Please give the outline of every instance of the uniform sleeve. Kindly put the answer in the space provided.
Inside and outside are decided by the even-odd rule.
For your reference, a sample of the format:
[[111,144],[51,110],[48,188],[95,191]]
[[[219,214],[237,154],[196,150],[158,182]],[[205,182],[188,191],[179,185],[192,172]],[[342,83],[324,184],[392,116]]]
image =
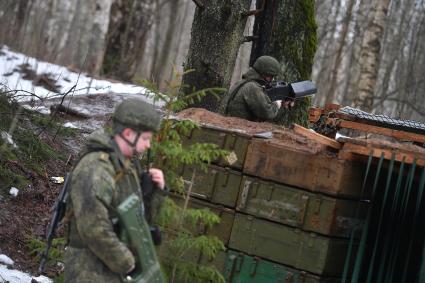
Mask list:
[[276,117],[279,109],[276,103],[272,102],[262,89],[253,83],[249,83],[242,89],[245,102],[248,106],[252,113],[257,117],[264,120],[271,120]]
[[82,170],[78,170],[78,174],[74,174],[72,187],[70,195],[73,205],[75,218],[78,232],[84,242],[93,253],[106,265],[114,272],[124,274],[134,265],[135,261],[134,257],[125,244],[120,241],[113,229],[111,221],[109,217],[108,207],[111,203],[113,190],[115,189],[115,183],[113,179],[113,169],[111,165],[105,162],[91,162],[88,166],[82,167]]

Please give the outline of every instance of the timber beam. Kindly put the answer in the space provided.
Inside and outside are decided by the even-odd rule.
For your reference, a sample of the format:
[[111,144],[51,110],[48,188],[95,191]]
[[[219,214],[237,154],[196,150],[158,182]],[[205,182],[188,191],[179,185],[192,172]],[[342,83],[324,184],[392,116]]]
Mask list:
[[326,123],[330,125],[334,125],[339,128],[344,128],[358,130],[364,132],[372,133],[392,137],[399,140],[404,141],[410,141],[417,142],[425,144],[425,135],[418,134],[404,131],[375,126],[369,124],[365,124],[357,122],[344,120],[333,118],[328,118]]
[[391,160],[394,153],[395,157],[395,160],[401,162],[404,158],[404,162],[408,164],[412,164],[415,159],[418,166],[425,166],[425,153],[420,153],[412,151],[400,149],[396,149],[380,148],[371,145],[367,146],[356,144],[346,142],[339,152],[338,156],[340,159],[351,160],[355,160],[359,159],[354,156],[358,155],[367,157],[372,152],[373,157],[380,158],[383,153],[384,159]]

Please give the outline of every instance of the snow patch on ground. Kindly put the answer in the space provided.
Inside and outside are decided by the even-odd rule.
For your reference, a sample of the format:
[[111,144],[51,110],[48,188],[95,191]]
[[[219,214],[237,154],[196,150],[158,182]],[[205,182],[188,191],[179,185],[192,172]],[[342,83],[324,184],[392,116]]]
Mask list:
[[9,191],[10,192],[8,193],[14,197],[16,197],[18,195],[19,191],[20,190],[15,187],[11,187]]
[[[65,93],[70,92],[68,95],[81,95],[107,93],[136,94],[146,95],[148,92],[146,88],[136,85],[99,79],[91,77],[84,73],[73,72],[65,67],[41,61],[23,54],[11,51],[6,45],[0,48],[0,87],[6,88],[6,90],[16,91],[15,98],[20,101],[27,101],[34,97],[30,95],[33,93],[41,98],[62,97]],[[28,64],[31,69],[35,71],[37,75],[48,74],[57,81],[56,84],[59,85],[60,93],[50,91],[43,87],[34,85],[33,81],[24,79],[22,73],[17,71],[18,66],[23,64]],[[75,90],[71,90],[75,86]]]
[[49,283],[53,282],[52,280],[47,277],[43,276],[33,277],[29,274],[21,271],[9,269],[4,265],[0,265],[0,282],[19,283],[28,283],[32,282],[33,278],[36,282],[43,283]]
[[11,145],[15,148],[17,148],[17,146],[15,142],[13,140],[12,136],[8,133],[4,131],[2,131],[1,134],[1,138],[7,143]]
[[78,126],[71,122],[67,122],[63,124],[64,127],[77,129],[79,128]]
[[15,264],[14,263],[14,261],[12,259],[5,255],[4,254],[0,254],[0,264],[11,265]]
[[34,280],[40,283],[49,283],[53,281],[44,276],[33,277],[29,274],[18,270],[8,269],[15,263],[12,259],[7,256],[3,254],[0,254],[0,282],[19,283],[26,283],[35,282],[31,280]]

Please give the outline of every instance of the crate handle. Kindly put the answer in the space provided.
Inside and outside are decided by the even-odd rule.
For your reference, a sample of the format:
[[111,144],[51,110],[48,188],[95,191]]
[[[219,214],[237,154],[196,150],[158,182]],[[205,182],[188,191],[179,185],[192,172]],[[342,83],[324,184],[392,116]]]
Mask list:
[[250,271],[250,275],[251,277],[255,276],[259,260],[261,260],[257,257],[254,257],[253,259],[253,263],[251,265]]
[[243,209],[246,207],[246,203],[250,188],[251,188],[252,181],[249,180],[245,180],[242,191],[241,196],[241,200],[238,206],[238,209],[242,210]]
[[230,267],[226,267],[226,270],[229,270],[230,268],[230,272],[227,274],[226,278],[226,282],[231,282],[233,275],[235,271],[235,261],[237,260],[238,256],[232,255],[230,257],[229,255],[230,263]]

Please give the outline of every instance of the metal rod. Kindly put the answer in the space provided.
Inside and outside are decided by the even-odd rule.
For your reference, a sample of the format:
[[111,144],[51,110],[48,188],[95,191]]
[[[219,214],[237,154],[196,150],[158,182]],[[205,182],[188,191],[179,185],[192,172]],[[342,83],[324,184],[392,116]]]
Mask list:
[[[388,282],[383,280],[385,275],[388,275],[389,271],[387,271],[387,266],[386,264],[392,254],[388,255],[389,249],[393,240],[393,233],[391,225],[387,225],[387,229],[386,229],[384,234],[386,235],[384,244],[383,253],[381,257],[380,267],[379,269],[377,282]],[[391,208],[390,214],[389,221],[393,221],[395,216],[398,205],[398,198],[400,193],[400,189],[402,181],[405,163],[405,158],[404,156],[401,162],[398,176],[393,198],[393,204]]]
[[374,182],[373,187],[371,202],[371,206],[369,207],[364,229],[363,230],[359,248],[353,272],[352,282],[356,283],[359,282],[360,272],[361,272],[361,268],[363,261],[363,257],[366,249],[366,245],[369,227],[370,225],[372,213],[372,205],[375,198],[376,189],[378,184],[380,174],[384,158],[384,153],[381,153],[381,156],[378,164],[377,173],[376,173]]
[[369,270],[367,278],[367,283],[371,282],[373,274],[374,264],[376,255],[378,250],[379,242],[379,238],[381,230],[381,224],[383,220],[384,222],[384,213],[385,207],[389,193],[390,184],[391,182],[395,158],[395,154],[393,151],[388,171],[388,173],[386,182],[386,186],[384,196],[382,203],[379,217],[378,221],[378,225],[377,234],[376,232],[375,240],[372,257],[371,258]]
[[[419,281],[417,282],[425,282],[425,246],[424,246],[422,254],[422,261],[419,274]],[[424,167],[421,178],[420,182],[420,186],[421,192],[423,192],[425,184],[425,167]]]
[[[350,238],[349,247],[344,266],[343,274],[341,282],[346,283],[349,269],[352,250],[354,243],[354,236],[357,231],[360,228],[357,226],[352,228],[354,229],[351,232]],[[361,198],[363,198],[367,180],[373,158],[373,150],[371,150],[369,154],[369,156],[366,170],[361,192]],[[359,202],[356,210],[355,219],[359,219],[360,202],[359,200]]]
[[[418,193],[416,201],[415,213],[414,214],[411,232],[411,234],[413,238],[409,243],[409,245],[407,255],[403,272],[403,280],[401,281],[405,282],[408,270],[410,259],[412,249],[414,241],[414,237],[416,233],[416,226],[419,219],[418,218],[421,206],[423,202],[423,193],[425,185],[425,168],[424,166],[420,182],[418,188]],[[418,281],[421,282],[423,281]]]

